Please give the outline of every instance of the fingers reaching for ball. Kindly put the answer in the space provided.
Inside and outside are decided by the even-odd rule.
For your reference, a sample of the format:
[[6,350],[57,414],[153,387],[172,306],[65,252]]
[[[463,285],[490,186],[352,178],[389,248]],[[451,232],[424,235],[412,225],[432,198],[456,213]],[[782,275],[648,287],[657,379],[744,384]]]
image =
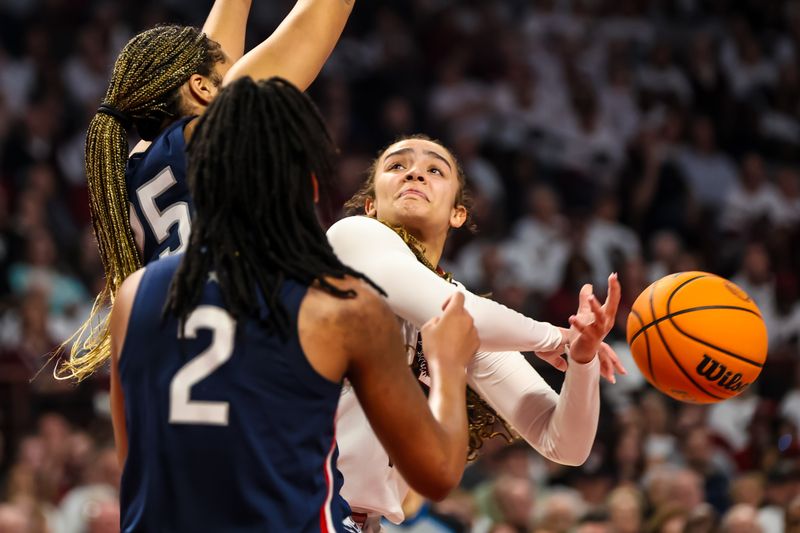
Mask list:
[[[588,294],[582,289],[581,294],[581,304],[578,311],[583,311],[588,303],[589,313],[581,312],[570,317],[569,322],[572,328],[579,333],[570,345],[570,358],[580,363],[589,362],[601,349],[602,341],[613,327],[621,295],[621,290],[617,274],[613,272],[609,277],[609,284],[608,293],[605,301],[602,305],[593,294]],[[606,345],[607,349],[602,349],[601,360],[601,368],[603,367],[605,377],[610,381],[615,382],[613,374],[614,368],[618,367],[625,371],[611,348]]]

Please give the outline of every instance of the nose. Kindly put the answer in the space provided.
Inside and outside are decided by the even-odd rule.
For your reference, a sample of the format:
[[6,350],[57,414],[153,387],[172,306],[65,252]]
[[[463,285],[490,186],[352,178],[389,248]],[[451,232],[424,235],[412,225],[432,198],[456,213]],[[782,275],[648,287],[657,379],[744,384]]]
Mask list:
[[412,171],[408,173],[405,177],[406,182],[417,180],[415,181],[424,182],[425,178],[423,174],[416,174],[415,176],[415,173],[412,168]]

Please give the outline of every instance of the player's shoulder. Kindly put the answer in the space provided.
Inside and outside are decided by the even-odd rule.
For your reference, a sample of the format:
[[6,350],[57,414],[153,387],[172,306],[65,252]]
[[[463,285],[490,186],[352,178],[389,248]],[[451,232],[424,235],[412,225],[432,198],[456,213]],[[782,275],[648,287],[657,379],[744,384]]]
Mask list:
[[352,216],[340,220],[330,227],[327,233],[328,241],[335,252],[344,262],[357,261],[365,257],[373,257],[378,249],[382,252],[393,250],[407,251],[407,248],[402,240],[393,230],[377,220],[366,216]]
[[378,234],[388,232],[393,234],[392,230],[379,221],[371,217],[358,215],[359,216],[351,216],[341,219],[335,223],[328,229],[327,233],[328,239],[335,239],[346,238],[346,236],[351,236],[355,234],[360,235],[367,233]]
[[299,321],[299,334],[304,346],[313,346],[315,342],[323,343],[329,355],[339,351],[350,356],[362,354],[374,345],[376,339],[382,338],[396,326],[396,320],[390,309],[378,292],[365,281],[351,276],[342,278],[325,278],[326,282],[343,294],[337,296],[317,282],[310,287],[301,305]]
[[113,302],[110,321],[109,325],[112,338],[112,346],[119,347],[113,352],[115,358],[119,357],[121,345],[123,345],[134,303],[142,278],[145,272],[146,267],[143,267],[133,273],[125,279],[118,289]]
[[120,286],[115,297],[115,303],[131,306],[147,267],[142,267],[127,277]]
[[388,307],[381,295],[376,291],[374,287],[364,280],[356,277],[347,275],[341,278],[326,277],[324,281],[342,294],[338,295],[323,287],[320,283],[316,283],[309,288],[308,297],[314,300],[315,308],[320,315],[326,315],[326,319],[332,319],[339,324],[352,325],[353,321],[364,320],[380,316],[389,311]]

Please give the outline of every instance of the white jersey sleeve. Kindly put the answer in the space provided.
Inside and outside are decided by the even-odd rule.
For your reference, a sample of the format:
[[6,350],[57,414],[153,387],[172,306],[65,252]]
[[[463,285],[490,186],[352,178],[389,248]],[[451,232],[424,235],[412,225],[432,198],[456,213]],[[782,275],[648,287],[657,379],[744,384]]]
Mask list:
[[568,367],[560,394],[556,393],[519,352],[479,352],[473,358],[468,368],[468,384],[535,449],[545,457],[560,464],[576,466],[582,464],[588,456],[594,443],[598,423],[600,403],[599,385],[600,367],[597,356],[585,365],[572,361]]
[[427,321],[440,314],[443,302],[457,290],[465,294],[465,307],[472,316],[481,341],[480,350],[489,352],[510,350],[527,351],[548,351],[556,348],[563,339],[560,330],[551,324],[536,321],[498,303],[471,293],[459,285],[449,283],[421,264],[402,239],[391,229],[376,220],[361,215],[340,220],[329,229],[327,235],[332,248],[341,261],[352,268],[365,274],[387,293],[387,299],[394,313],[419,328]]

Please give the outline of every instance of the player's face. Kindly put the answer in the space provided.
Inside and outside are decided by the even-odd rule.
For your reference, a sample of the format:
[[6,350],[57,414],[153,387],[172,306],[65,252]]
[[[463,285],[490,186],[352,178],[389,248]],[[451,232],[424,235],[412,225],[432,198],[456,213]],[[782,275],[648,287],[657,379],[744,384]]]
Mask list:
[[446,234],[450,227],[460,227],[466,221],[466,208],[455,204],[460,187],[455,160],[449,152],[437,143],[420,139],[407,139],[391,145],[379,158],[375,173],[375,198],[366,202],[366,213],[388,223],[402,226],[411,231],[416,230]]

